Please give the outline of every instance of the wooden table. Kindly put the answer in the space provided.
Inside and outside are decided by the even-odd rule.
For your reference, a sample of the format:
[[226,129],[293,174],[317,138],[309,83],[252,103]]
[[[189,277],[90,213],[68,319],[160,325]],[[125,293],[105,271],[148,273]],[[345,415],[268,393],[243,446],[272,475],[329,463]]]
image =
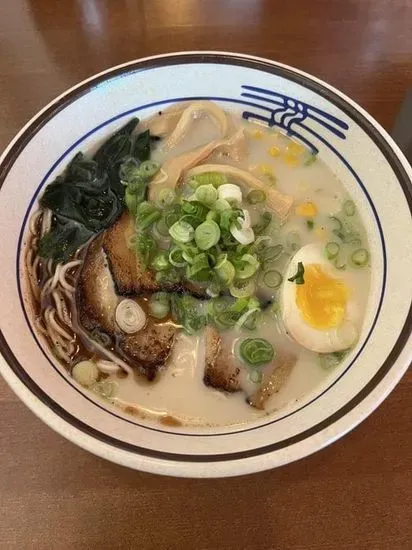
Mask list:
[[[186,480],[161,477],[130,471],[92,456],[55,434],[30,413],[0,380],[0,549],[95,549],[116,548],[196,550],[227,549],[341,549],[396,550],[412,548],[412,442],[411,419],[412,373],[408,373],[387,401],[355,431],[326,450],[287,467],[247,477],[221,480]],[[105,68],[130,59],[167,51],[198,49],[231,49],[273,58],[318,75],[349,94],[390,130],[404,93],[412,81],[412,0],[169,0],[0,0],[0,146],[5,146],[21,125],[49,100],[82,79]]]

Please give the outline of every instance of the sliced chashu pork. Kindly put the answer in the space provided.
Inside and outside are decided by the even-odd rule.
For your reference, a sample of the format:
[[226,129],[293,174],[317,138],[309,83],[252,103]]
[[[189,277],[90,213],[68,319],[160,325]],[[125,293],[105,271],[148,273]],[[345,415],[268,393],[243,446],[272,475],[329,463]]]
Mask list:
[[104,232],[103,236],[102,245],[107,258],[114,282],[118,294],[126,295],[143,294],[161,291],[176,292],[186,292],[198,298],[207,298],[205,288],[192,282],[186,281],[179,283],[156,283],[153,272],[144,268],[138,258],[135,252],[129,248],[128,244],[131,238],[134,234],[134,226],[133,219],[128,212],[124,212],[120,218],[109,228]]
[[128,244],[135,233],[133,219],[127,212],[124,212],[116,222],[104,232],[103,236],[102,245],[107,258],[116,288],[119,294],[127,295],[148,292],[154,292],[159,290],[159,286],[155,281],[152,273],[144,268],[138,260],[135,252],[129,248]]
[[[242,390],[241,380],[242,374],[242,368],[237,365],[232,353],[226,348],[215,328],[208,326],[205,332],[205,368],[204,381],[205,385],[210,386],[216,389],[233,393]],[[263,378],[258,390],[248,397],[248,403],[252,406],[259,409],[264,409],[269,398],[280,390],[287,380],[296,362],[296,357],[289,352],[281,351],[276,354],[275,358],[271,364],[264,367],[263,372]]]
[[146,325],[141,331],[133,334],[125,334],[116,326],[115,315],[116,308],[122,297],[117,294],[107,258],[102,245],[104,235],[94,240],[88,248],[76,286],[76,305],[78,322],[89,337],[93,338],[92,332],[97,330],[108,335],[117,348],[116,352],[129,364],[144,375],[149,380],[153,380],[158,370],[166,363],[172,347],[177,328],[170,323],[159,323],[149,316]]
[[241,391],[240,380],[240,367],[236,365],[230,350],[226,350],[217,331],[214,327],[207,326],[205,332],[205,366],[204,381],[205,385],[221,390],[229,392]]
[[272,364],[264,370],[263,379],[256,393],[254,393],[248,401],[250,405],[258,409],[264,409],[269,398],[276,393],[278,393],[288,379],[295,364],[297,359],[293,354],[284,351],[278,352]]

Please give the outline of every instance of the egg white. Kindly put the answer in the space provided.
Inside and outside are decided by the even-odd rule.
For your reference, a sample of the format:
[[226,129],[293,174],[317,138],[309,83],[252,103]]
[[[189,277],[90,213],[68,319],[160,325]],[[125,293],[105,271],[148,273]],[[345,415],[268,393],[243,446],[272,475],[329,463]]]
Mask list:
[[[361,313],[358,302],[359,285],[356,284],[356,274],[336,269],[331,262],[324,257],[324,246],[320,244],[309,244],[298,250],[291,260],[285,274],[284,280],[281,290],[281,305],[282,319],[287,332],[300,344],[307,349],[320,353],[326,353],[344,350],[352,346],[357,340],[359,335],[361,322]],[[339,326],[329,329],[317,329],[307,324],[296,303],[296,284],[287,280],[296,274],[299,261],[304,265],[315,264],[320,265],[323,272],[332,278],[342,281],[350,292],[346,305],[344,318]]]

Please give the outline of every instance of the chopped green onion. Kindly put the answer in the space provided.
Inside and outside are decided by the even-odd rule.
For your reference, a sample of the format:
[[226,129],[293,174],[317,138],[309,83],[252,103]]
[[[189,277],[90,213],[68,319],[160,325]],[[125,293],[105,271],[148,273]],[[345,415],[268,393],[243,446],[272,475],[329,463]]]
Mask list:
[[342,231],[343,229],[343,225],[340,219],[335,216],[330,216],[330,219],[337,224],[337,230]]
[[195,232],[192,226],[188,223],[184,221],[176,221],[169,229],[169,234],[174,240],[182,243],[186,243],[191,241],[194,237]]
[[246,199],[251,204],[258,204],[266,201],[266,195],[262,190],[254,189],[249,192]]
[[207,185],[211,184],[215,187],[218,187],[222,185],[227,183],[227,177],[223,174],[216,172],[206,172],[202,174],[198,174],[195,176],[191,177],[188,183],[192,188],[196,188],[202,185]]
[[222,282],[229,286],[231,285],[235,276],[235,268],[231,262],[227,258],[226,253],[219,258],[217,263],[214,269],[217,275]]
[[285,245],[288,250],[293,253],[297,251],[300,248],[301,244],[301,237],[298,232],[294,231],[292,231],[287,234],[285,241]]
[[261,254],[261,259],[264,261],[269,261],[267,260],[273,261],[277,260],[281,255],[283,251],[283,246],[279,244],[278,245],[267,247]]
[[194,334],[204,327],[207,319],[202,310],[202,303],[189,295],[185,295],[181,296],[177,294],[171,295],[171,311],[174,320],[183,327],[186,333],[190,335]]
[[156,272],[155,279],[156,283],[169,284],[173,284],[178,283],[181,279],[181,278],[179,274],[174,268],[166,270]]
[[260,264],[256,257],[250,254],[244,254],[236,264],[236,277],[240,279],[248,279],[256,273],[260,266]]
[[356,210],[354,202],[351,200],[346,200],[343,206],[344,213],[348,216],[352,216],[354,215]]
[[213,205],[213,210],[217,211],[215,212],[220,212],[225,210],[229,210],[231,209],[231,205],[230,204],[227,200],[223,199],[217,199],[215,203]]
[[247,309],[252,309],[259,308],[260,310],[260,303],[258,299],[254,297],[251,297],[248,301],[247,307],[249,308]]
[[196,200],[205,205],[210,206],[215,203],[218,197],[218,192],[214,186],[210,184],[206,185],[202,185],[196,188],[195,195],[194,195]]
[[308,230],[311,231],[313,230],[314,226],[314,221],[312,220],[306,220],[306,225]]
[[353,264],[357,267],[362,267],[366,266],[369,260],[369,252],[364,248],[360,248],[355,251],[351,256],[351,260]]
[[334,234],[341,240],[346,244],[356,245],[360,245],[361,241],[359,233],[349,226],[348,223],[344,224],[340,219],[333,215],[330,219],[338,225],[332,232]]
[[160,168],[160,164],[154,161],[148,160],[146,160],[141,163],[139,167],[139,174],[143,177],[149,179],[153,177],[159,170]]
[[206,292],[210,297],[214,298],[219,296],[221,291],[221,285],[216,281],[212,281],[212,283],[210,283],[206,290]]
[[130,157],[124,160],[123,160],[120,166],[119,171],[119,177],[123,184],[128,184],[128,183],[140,178],[139,167],[138,162],[134,157]]
[[239,186],[234,184],[227,183],[222,185],[218,189],[218,195],[219,199],[225,200],[231,204],[239,206],[242,201],[242,192]]
[[177,268],[185,267],[186,263],[186,261],[183,256],[183,252],[179,247],[175,246],[171,250],[168,257],[170,264]]
[[264,212],[261,216],[261,217],[258,223],[253,226],[253,230],[256,236],[260,234],[267,229],[272,220],[272,214],[269,212]]
[[103,380],[101,381],[96,383],[92,385],[90,389],[95,393],[101,397],[106,398],[110,398],[113,394],[115,391],[116,385],[113,381],[107,380]]
[[199,251],[197,247],[189,245],[182,247],[182,255],[185,261],[191,264],[193,263],[195,258],[199,253]]
[[[234,327],[238,330],[247,325],[251,326],[251,324],[252,318],[256,317],[256,316],[260,311],[260,307],[255,307],[257,308],[250,309],[243,313],[236,323]],[[255,322],[256,324],[256,319]]]
[[236,323],[239,319],[241,315],[237,312],[231,310],[227,310],[220,313],[214,318],[215,323],[219,328],[223,330],[225,329],[234,327]]
[[327,259],[331,260],[337,257],[340,251],[340,246],[338,243],[332,242],[328,242],[325,247],[325,252]]
[[138,203],[138,199],[136,195],[132,193],[126,188],[124,200],[127,207],[132,216],[135,216]]
[[195,231],[195,240],[198,247],[202,250],[207,250],[216,245],[220,238],[220,229],[217,223],[211,220],[209,220],[204,222],[197,227]]
[[167,270],[170,268],[170,264],[168,258],[168,256],[166,252],[162,252],[162,253],[157,254],[152,261],[152,266],[155,271],[162,271]]
[[157,319],[161,319],[165,318],[168,314],[170,310],[170,299],[168,294],[164,292],[159,292],[152,295],[149,302],[149,310],[151,315]]
[[179,221],[180,215],[180,207],[177,205],[173,205],[165,211],[164,216],[164,220],[169,229],[175,222]]
[[229,308],[230,303],[230,299],[226,297],[221,297],[223,298],[218,298],[212,301],[213,310],[217,313],[221,313]]
[[336,258],[333,263],[336,269],[341,270],[346,270],[346,264],[340,264],[338,260],[338,258]]
[[256,287],[254,280],[237,280],[239,281],[234,281],[229,290],[231,295],[237,298],[249,297],[254,295]]
[[254,243],[254,249],[256,253],[260,255],[269,247],[271,242],[272,242],[272,238],[268,236],[260,236],[258,237],[257,237]]
[[143,265],[143,266],[147,267],[150,262],[150,260],[157,248],[156,243],[153,238],[152,238],[145,233],[141,231],[136,237],[136,251]]
[[206,216],[206,220],[211,220],[217,222],[219,219],[219,214],[217,211],[213,210],[209,210],[209,211]]
[[156,229],[160,236],[164,237],[168,237],[169,235],[169,229],[166,223],[164,218],[160,218],[157,222],[155,226]]
[[208,259],[206,253],[199,253],[194,259],[192,264],[188,264],[187,269],[187,278],[198,281],[206,281],[210,279],[210,269]]
[[249,380],[252,382],[256,384],[260,384],[262,381],[263,377],[263,373],[259,370],[255,369],[251,369],[248,375]]
[[175,199],[175,192],[171,189],[165,188],[160,191],[159,196],[159,201],[162,207],[163,206],[167,206],[172,205]]
[[267,340],[260,338],[249,338],[242,341],[239,350],[241,358],[249,365],[255,367],[259,367],[272,361],[274,356],[274,350],[272,345]]
[[280,272],[276,270],[270,270],[265,273],[263,277],[263,281],[265,285],[269,287],[274,289],[278,288],[282,284],[283,278]]
[[242,297],[240,298],[239,298],[232,304],[231,309],[233,311],[237,311],[235,312],[241,313],[246,309],[248,309],[249,305],[250,299],[246,297]]
[[146,229],[149,227],[161,217],[161,214],[154,204],[147,201],[144,201],[139,204],[136,209],[136,222],[138,226],[142,229]]
[[339,365],[347,354],[349,350],[340,351],[324,354],[318,354],[319,359],[321,367],[325,370],[329,370]]
[[295,284],[304,284],[304,267],[302,262],[298,262],[298,264],[297,271],[295,275],[288,279],[289,282],[295,282]]

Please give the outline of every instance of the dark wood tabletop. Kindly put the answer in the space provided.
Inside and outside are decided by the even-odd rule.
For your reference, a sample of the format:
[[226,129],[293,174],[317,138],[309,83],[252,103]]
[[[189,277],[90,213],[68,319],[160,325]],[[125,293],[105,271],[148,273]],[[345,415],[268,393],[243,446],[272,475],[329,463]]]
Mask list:
[[[90,455],[51,431],[26,408],[0,380],[0,549],[113,549],[200,550],[331,549],[405,550],[412,548],[412,441],[411,418],[412,375],[410,371],[380,408],[350,434],[325,450],[296,463],[262,474],[218,480],[173,479],[131,471]],[[389,131],[408,87],[412,85],[412,0],[0,0],[0,148],[4,148],[19,128],[47,102],[82,79],[111,66],[135,58],[168,51],[206,49],[230,50],[260,55],[290,64],[316,75],[343,90],[364,107]]]

